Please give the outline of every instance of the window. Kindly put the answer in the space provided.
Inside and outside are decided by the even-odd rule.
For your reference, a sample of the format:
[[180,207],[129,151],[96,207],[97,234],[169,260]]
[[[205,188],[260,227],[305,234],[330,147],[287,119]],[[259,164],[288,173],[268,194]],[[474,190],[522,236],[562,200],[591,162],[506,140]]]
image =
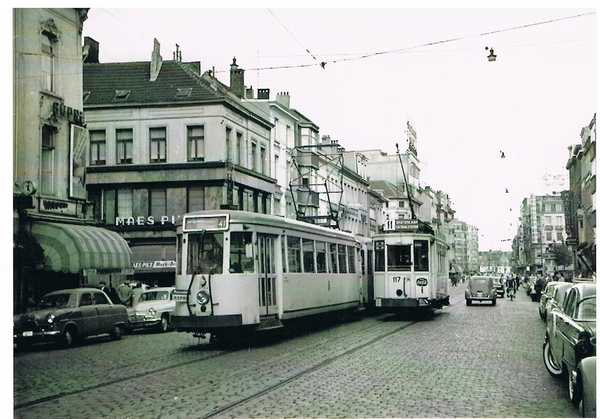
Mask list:
[[385,245],[383,241],[375,241],[374,244],[375,264],[374,269],[375,271],[384,272],[385,270]]
[[91,165],[102,165],[106,164],[106,134],[105,130],[91,130],[89,134],[90,136],[90,161]]
[[150,209],[149,214],[156,219],[160,219],[160,217],[167,214],[167,204],[166,189],[162,188],[158,189],[150,189]]
[[91,306],[92,304],[92,300],[91,295],[90,293],[86,293],[81,295],[80,304],[81,307],[86,306]]
[[267,166],[268,168],[267,162],[266,149],[263,145],[260,148],[260,165],[259,172],[264,175],[267,175]]
[[42,83],[41,89],[46,91],[53,92],[54,90],[55,55],[54,52],[54,39],[49,36],[44,34],[42,37],[42,43],[41,47],[42,53],[42,57],[41,70],[42,76],[41,85]]
[[231,232],[230,255],[230,265],[229,272],[232,273],[254,272],[254,267],[252,253],[252,233],[248,232]]
[[117,164],[121,164],[132,163],[133,136],[133,129],[117,129],[116,132],[117,158]]
[[300,246],[300,238],[296,237],[288,236],[287,239],[288,259],[289,273],[296,273],[301,272],[300,259],[300,255],[301,251]]
[[231,148],[232,147],[231,142],[231,135],[232,131],[230,127],[226,127],[226,131],[225,138],[227,154],[227,162],[235,163],[235,157]]
[[94,293],[94,300],[96,305],[108,305],[109,303],[106,296],[104,294],[100,293]]
[[159,162],[166,162],[167,159],[166,154],[166,144],[167,140],[166,135],[166,127],[161,127],[159,128],[150,128],[150,162],[154,163]]
[[337,245],[335,244],[331,244],[330,242],[329,247],[329,254],[328,254],[330,265],[331,272],[329,273],[338,273],[337,256]]
[[123,188],[118,190],[117,197],[117,216],[120,218],[128,218],[133,216],[133,192],[131,188]]
[[238,165],[242,165],[244,163],[242,157],[243,157],[242,150],[242,143],[243,139],[241,133],[237,132],[236,135],[236,162]]
[[55,145],[54,147],[55,138],[54,140],[55,128],[49,125],[44,125],[42,128],[42,150],[41,173],[41,185],[40,192],[45,195],[54,195],[55,193],[54,177],[55,169],[54,170],[55,162]]
[[344,245],[339,244],[338,247],[339,273],[346,273],[348,272],[347,268],[346,253],[346,246]]
[[427,240],[414,240],[414,257],[415,271],[420,271],[425,272],[429,271],[429,244]]
[[314,241],[311,239],[302,239],[302,247],[304,268],[303,272],[310,273],[315,273],[315,264]]
[[349,246],[348,249],[348,272],[351,273],[356,273],[355,251],[355,248]]
[[250,166],[251,170],[256,171],[257,169],[257,144],[254,142],[252,142],[251,147],[251,154],[250,158],[251,158]]
[[203,210],[205,209],[204,192],[204,187],[190,187],[188,190],[188,207],[187,211],[190,212]]
[[317,241],[316,243],[315,241],[316,255],[316,262],[317,272],[320,273],[326,273],[326,246],[325,242]]
[[188,239],[187,272],[201,274],[221,274],[223,271],[223,249],[224,237],[223,233],[209,233],[205,232],[200,234],[189,234]]
[[410,257],[411,253],[411,245],[388,245],[388,271],[411,271],[411,261]]
[[[188,161],[204,161],[205,158],[204,153],[204,126],[193,126],[187,127],[188,149]],[[166,132],[165,135],[166,138]]]

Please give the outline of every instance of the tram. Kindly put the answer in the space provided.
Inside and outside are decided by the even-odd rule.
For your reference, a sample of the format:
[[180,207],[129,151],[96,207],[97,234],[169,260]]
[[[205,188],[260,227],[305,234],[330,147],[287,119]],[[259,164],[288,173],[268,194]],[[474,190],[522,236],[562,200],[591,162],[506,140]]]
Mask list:
[[177,302],[171,326],[178,331],[190,332],[200,337],[209,332],[211,340],[228,339],[242,334],[283,327],[286,322],[324,314],[340,314],[359,309],[363,298],[362,274],[359,242],[352,234],[282,217],[234,210],[208,210],[186,214],[177,228],[177,256],[174,298]]
[[449,305],[449,263],[447,255],[448,246],[446,242],[435,235],[433,229],[427,224],[417,219],[402,219],[398,220],[388,220],[384,225],[381,232],[373,236],[374,267],[373,278],[374,306],[377,311],[403,313],[409,312],[431,314],[445,305]]

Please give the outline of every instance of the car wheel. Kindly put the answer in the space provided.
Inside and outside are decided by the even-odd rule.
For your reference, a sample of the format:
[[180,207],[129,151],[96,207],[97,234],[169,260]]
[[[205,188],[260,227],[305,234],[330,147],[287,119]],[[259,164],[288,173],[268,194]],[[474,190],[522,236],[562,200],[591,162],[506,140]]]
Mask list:
[[564,376],[564,371],[560,363],[558,364],[553,360],[551,348],[547,338],[546,338],[543,345],[543,358],[545,366],[548,371],[552,377],[558,378]]
[[495,306],[496,304],[496,299],[492,299],[492,306]]
[[113,329],[109,332],[111,340],[120,340],[122,336],[122,327],[119,325],[115,325]]
[[168,330],[169,323],[168,316],[164,315],[161,317],[161,321],[159,325],[159,331],[162,332],[167,332]]
[[579,407],[579,403],[582,398],[582,392],[580,378],[580,372],[578,371],[577,379],[577,383],[573,383],[571,377],[569,377],[569,398],[571,402],[574,407]]
[[467,297],[466,301],[466,305],[468,306],[471,306],[472,302],[470,298],[469,300]]
[[63,333],[61,340],[61,345],[65,348],[70,348],[74,346],[76,342],[77,338],[76,329],[73,327],[67,327]]

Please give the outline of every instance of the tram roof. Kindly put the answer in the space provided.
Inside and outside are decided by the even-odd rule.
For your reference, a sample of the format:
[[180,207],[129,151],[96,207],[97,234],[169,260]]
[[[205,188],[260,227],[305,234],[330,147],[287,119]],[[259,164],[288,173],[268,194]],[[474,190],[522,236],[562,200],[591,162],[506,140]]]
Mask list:
[[[284,228],[291,228],[297,230],[318,232],[329,236],[349,238],[357,241],[357,237],[352,233],[325,227],[281,216],[265,214],[236,210],[223,209],[221,210],[205,210],[192,212],[185,214],[186,217],[193,216],[211,216],[229,214],[229,223],[238,223],[261,224],[269,226]],[[183,220],[180,220],[177,225],[181,225]]]

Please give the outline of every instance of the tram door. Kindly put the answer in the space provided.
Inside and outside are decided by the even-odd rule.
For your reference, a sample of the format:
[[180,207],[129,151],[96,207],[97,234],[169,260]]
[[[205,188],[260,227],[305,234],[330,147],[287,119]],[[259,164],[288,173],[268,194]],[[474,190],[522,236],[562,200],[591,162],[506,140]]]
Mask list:
[[276,280],[275,257],[275,241],[277,236],[273,235],[258,234],[258,257],[259,261],[258,265],[259,271],[259,297],[260,315],[277,314],[277,299]]

